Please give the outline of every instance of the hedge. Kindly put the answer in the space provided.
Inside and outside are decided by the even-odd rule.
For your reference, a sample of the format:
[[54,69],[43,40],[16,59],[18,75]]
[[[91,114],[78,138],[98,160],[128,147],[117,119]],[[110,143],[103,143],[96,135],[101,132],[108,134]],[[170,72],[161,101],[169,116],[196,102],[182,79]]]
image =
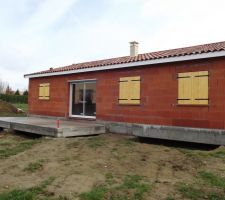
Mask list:
[[14,95],[0,94],[0,99],[7,102],[12,103],[16,103],[27,104],[28,102],[28,96],[24,95]]

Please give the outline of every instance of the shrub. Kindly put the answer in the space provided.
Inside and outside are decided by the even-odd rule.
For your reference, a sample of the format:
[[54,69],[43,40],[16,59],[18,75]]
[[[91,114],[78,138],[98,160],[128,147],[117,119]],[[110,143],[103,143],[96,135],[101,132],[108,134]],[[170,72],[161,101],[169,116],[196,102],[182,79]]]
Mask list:
[[28,96],[24,95],[12,95],[4,94],[0,94],[0,99],[4,101],[12,103],[16,103],[27,104],[28,102]]

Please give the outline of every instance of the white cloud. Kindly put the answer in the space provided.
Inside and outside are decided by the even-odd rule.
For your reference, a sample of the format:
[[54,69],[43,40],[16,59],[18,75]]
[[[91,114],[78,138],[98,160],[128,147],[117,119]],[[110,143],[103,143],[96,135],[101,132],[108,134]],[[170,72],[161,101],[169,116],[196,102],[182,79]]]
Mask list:
[[66,13],[70,10],[71,6],[77,1],[75,0],[47,0],[42,3],[39,9],[30,17],[25,25],[24,30],[24,31],[28,30],[30,32],[34,32],[43,30],[54,24],[58,20]]
[[23,0],[17,1],[13,0],[3,1],[0,10],[0,73],[5,81],[8,81],[15,89],[18,87],[22,89],[27,86],[27,80],[23,80],[23,74],[50,68],[51,67],[67,65],[76,62],[128,55],[129,51],[128,41],[135,40],[140,42],[140,53],[205,43],[220,41],[224,40],[225,30],[223,26],[223,21],[225,18],[225,0],[219,0],[214,1],[208,0],[168,0],[97,0],[93,2],[78,0]]
[[142,14],[142,18],[147,18],[157,22],[161,23],[156,33],[152,39],[145,44],[149,45],[153,45],[153,48],[159,50],[159,49],[183,47],[185,46],[198,44],[205,43],[215,42],[224,40],[225,28],[221,26],[222,22],[225,17],[224,9],[225,7],[225,1],[221,0],[214,1],[206,0],[197,0],[199,1],[191,0],[186,1],[172,0],[168,1],[164,0],[159,1],[153,0],[148,1],[146,0],[143,6]]

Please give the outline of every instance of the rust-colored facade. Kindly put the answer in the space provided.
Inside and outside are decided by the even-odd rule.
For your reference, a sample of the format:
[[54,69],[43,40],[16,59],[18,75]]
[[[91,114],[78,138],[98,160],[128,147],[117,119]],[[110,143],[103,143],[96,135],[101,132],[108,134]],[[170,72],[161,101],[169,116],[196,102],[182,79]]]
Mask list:
[[[96,79],[96,119],[99,120],[148,124],[165,125],[220,129],[224,129],[225,125],[225,57],[218,58],[209,58],[200,60],[177,62],[162,64],[158,64],[146,66],[139,66],[128,68],[114,69],[102,71],[97,71],[73,74],[34,78],[29,79],[29,114],[38,115],[43,115],[69,118],[70,100],[70,85],[69,81],[74,80]],[[177,105],[178,91],[178,85],[177,74],[181,72],[194,72],[197,71],[209,71],[209,105]],[[119,79],[126,76],[141,76],[141,105],[119,105],[118,101],[119,95]],[[38,95],[38,85],[45,82],[50,83],[50,100],[39,100]]]

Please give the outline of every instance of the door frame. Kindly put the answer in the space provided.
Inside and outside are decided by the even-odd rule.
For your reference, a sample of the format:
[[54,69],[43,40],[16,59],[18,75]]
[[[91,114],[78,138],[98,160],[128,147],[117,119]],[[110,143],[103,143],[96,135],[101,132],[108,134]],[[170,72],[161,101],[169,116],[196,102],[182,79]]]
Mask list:
[[[68,81],[69,83],[69,91],[70,89],[69,96],[70,94],[69,99],[69,117],[79,118],[88,119],[96,119],[96,116],[92,116],[78,115],[73,115],[72,112],[72,100],[73,88],[72,86],[77,83],[80,83],[93,82],[97,83],[97,79],[85,79],[81,80],[72,80]],[[97,88],[96,91],[94,92],[97,92]]]

